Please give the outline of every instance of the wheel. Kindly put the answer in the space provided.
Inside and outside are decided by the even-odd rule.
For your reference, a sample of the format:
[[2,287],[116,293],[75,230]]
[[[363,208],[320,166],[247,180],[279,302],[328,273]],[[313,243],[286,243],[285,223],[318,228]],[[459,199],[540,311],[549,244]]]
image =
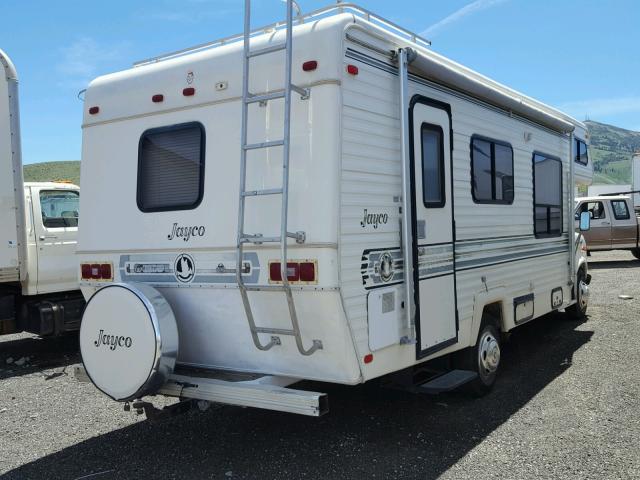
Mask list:
[[589,289],[584,269],[582,267],[578,272],[576,286],[577,284],[576,293],[577,296],[576,303],[566,309],[566,313],[572,318],[578,320],[583,319],[586,315],[588,304]]
[[475,346],[462,350],[455,362],[457,368],[474,371],[478,375],[476,379],[466,385],[465,389],[476,396],[482,396],[488,393],[492,388],[495,382],[500,364],[501,353],[500,344],[500,334],[497,328],[493,323],[487,322],[483,322],[478,335],[478,339]]
[[640,248],[635,248],[631,249],[631,252],[636,259],[640,259]]

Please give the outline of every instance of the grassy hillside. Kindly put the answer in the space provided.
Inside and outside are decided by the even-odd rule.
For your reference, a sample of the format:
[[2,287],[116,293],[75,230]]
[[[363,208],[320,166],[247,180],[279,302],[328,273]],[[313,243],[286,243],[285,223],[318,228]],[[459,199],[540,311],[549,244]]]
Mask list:
[[48,162],[25,165],[23,169],[25,181],[52,181],[63,180],[70,181],[76,185],[80,184],[80,161],[59,161],[57,162]]
[[631,160],[633,152],[640,151],[640,133],[593,121],[586,121],[590,134],[590,152],[594,167],[594,184],[631,184]]

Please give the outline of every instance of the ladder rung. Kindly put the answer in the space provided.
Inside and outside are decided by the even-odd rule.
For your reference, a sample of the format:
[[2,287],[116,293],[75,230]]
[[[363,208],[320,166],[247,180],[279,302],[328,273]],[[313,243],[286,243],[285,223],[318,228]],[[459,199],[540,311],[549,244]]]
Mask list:
[[270,141],[258,143],[242,145],[245,150],[251,150],[256,149],[265,148],[284,145],[284,140],[277,140],[273,141]]
[[243,235],[239,238],[241,238],[241,242],[246,243],[254,243],[258,244],[263,243],[277,243],[281,242],[281,236],[271,237],[266,237],[259,235]]
[[258,333],[264,333],[280,335],[290,335],[294,336],[295,334],[294,330],[288,329],[269,328],[265,327],[256,327],[255,330]]
[[282,43],[283,44],[276,44],[261,48],[251,51],[247,52],[247,57],[249,58],[267,54],[286,49],[286,44]]
[[242,192],[242,196],[247,197],[251,196],[272,195],[282,194],[284,189],[280,188],[273,188],[271,189],[255,190]]
[[264,102],[275,99],[284,98],[285,94],[284,92],[272,92],[265,94],[260,95],[256,95],[250,94],[249,97],[244,102],[248,104],[260,102]]

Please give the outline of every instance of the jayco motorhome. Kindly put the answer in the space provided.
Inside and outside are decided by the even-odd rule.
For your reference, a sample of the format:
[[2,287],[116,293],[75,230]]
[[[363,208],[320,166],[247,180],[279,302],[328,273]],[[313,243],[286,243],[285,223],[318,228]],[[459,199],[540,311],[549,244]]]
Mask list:
[[23,182],[18,99],[18,79],[16,69],[7,55],[0,50],[1,77],[0,82],[0,201],[0,291],[0,334],[28,331],[44,336],[78,330],[85,301],[79,289],[75,251],[78,220],[79,188],[69,183],[57,182]]
[[[245,2],[245,34],[144,61],[128,70],[94,79],[86,91],[82,157],[83,215],[78,251],[82,290],[88,301],[81,328],[81,350],[86,374],[103,393],[124,402],[158,394],[317,415],[327,411],[325,394],[289,388],[301,379],[354,385],[398,371],[419,370],[429,360],[442,357],[444,367],[419,385],[425,391],[444,391],[465,383],[482,392],[493,385],[500,362],[501,334],[556,309],[584,313],[588,296],[584,243],[575,240],[573,222],[574,182],[589,183],[593,172],[577,155],[587,139],[584,124],[433,52],[426,40],[355,5],[339,4],[293,19],[291,0],[287,2],[287,21],[251,31],[249,1]],[[107,264],[114,277],[92,276],[91,265]]]

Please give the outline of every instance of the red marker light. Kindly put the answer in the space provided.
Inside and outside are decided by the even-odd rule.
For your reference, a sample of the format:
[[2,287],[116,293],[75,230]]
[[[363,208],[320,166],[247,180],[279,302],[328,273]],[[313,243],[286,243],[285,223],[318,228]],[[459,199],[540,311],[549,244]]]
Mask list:
[[348,65],[347,66],[347,72],[352,75],[358,75],[359,71],[358,67],[354,65],[350,64]]
[[152,102],[157,103],[161,102],[165,99],[164,98],[163,94],[156,94],[152,96]]
[[195,88],[191,87],[188,87],[183,89],[183,95],[186,96],[193,96],[195,93]]
[[303,63],[302,67],[303,71],[312,71],[317,69],[318,63],[317,61],[313,60],[309,61],[307,61]]
[[369,353],[364,356],[363,360],[365,364],[370,364],[373,360],[373,354]]
[[88,111],[89,111],[89,114],[94,115],[100,112],[98,111],[100,110],[98,106],[92,106],[94,107],[90,107]]

